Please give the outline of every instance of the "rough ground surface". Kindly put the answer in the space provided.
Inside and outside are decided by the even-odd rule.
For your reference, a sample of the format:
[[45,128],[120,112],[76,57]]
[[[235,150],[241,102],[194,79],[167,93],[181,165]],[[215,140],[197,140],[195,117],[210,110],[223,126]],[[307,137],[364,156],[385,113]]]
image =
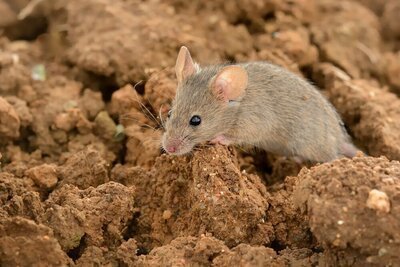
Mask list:
[[[325,250],[325,254],[328,262],[336,262],[340,265],[349,265],[365,266],[369,264],[377,265],[394,266],[398,264],[398,252],[400,248],[400,217],[399,213],[400,207],[400,179],[400,162],[389,161],[385,158],[365,158],[346,159],[338,160],[332,163],[314,167],[309,170],[304,169],[298,176],[299,181],[294,192],[294,200],[308,216],[311,230]],[[385,197],[373,197],[378,192]]]
[[[240,1],[124,0],[55,1],[45,0],[35,6],[29,0],[0,0],[0,170],[0,266],[400,266],[400,234],[400,44],[399,1],[344,0],[303,1],[253,0]],[[254,152],[220,146],[204,147],[190,155],[182,157],[163,155],[159,145],[163,123],[175,93],[176,82],[173,67],[180,45],[188,45],[194,57],[202,64],[224,61],[268,60],[307,78],[317,85],[337,109],[355,143],[366,154],[315,166],[299,164],[291,160],[263,152]]]

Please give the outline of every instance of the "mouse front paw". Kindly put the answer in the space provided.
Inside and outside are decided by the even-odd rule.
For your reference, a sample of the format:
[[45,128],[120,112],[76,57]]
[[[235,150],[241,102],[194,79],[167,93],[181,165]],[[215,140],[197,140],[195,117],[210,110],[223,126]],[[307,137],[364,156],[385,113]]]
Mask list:
[[228,145],[232,144],[232,141],[227,138],[223,135],[219,135],[217,136],[213,139],[210,142],[214,144],[220,144],[228,146]]

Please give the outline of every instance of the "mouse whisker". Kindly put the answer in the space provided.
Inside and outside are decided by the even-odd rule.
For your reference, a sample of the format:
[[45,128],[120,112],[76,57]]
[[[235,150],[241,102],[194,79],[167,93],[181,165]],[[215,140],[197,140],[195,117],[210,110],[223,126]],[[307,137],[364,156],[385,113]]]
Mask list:
[[[143,106],[151,117],[158,125],[160,127],[162,127],[162,125],[155,115],[144,105]],[[148,104],[150,105],[153,110],[154,110],[154,108],[149,99],[146,99]]]
[[182,143],[187,143],[185,142],[193,141],[192,137],[191,139],[189,135],[185,135],[182,139]]
[[139,104],[140,106],[140,107],[142,114],[146,116],[146,118],[153,122],[155,122],[158,126],[159,124],[159,122],[158,121],[151,112],[144,104],[137,100],[133,98],[131,98],[129,99]]
[[159,126],[161,126],[159,121],[157,119],[153,114],[144,104],[140,103],[141,107],[141,109],[143,113],[149,120],[154,122]]
[[160,143],[160,139],[155,137],[153,138],[146,138],[145,142],[146,141],[147,142],[148,140],[149,144],[151,142],[157,142],[158,145]]
[[159,111],[159,116],[161,123],[162,128],[165,129],[165,122],[163,120],[161,111],[163,106],[164,105],[161,105]]
[[120,120],[124,120],[136,122],[139,126],[152,129],[155,130],[157,130],[157,128],[155,128],[155,127],[148,124],[144,123],[140,121],[136,118],[132,117],[129,117],[129,114],[125,114],[120,116]]
[[[150,120],[155,122],[161,127],[160,123],[150,110],[146,107],[146,105],[141,102],[138,98],[136,94],[134,99],[133,97],[129,98],[134,101],[140,105],[142,113]],[[143,82],[144,81],[139,81],[134,85],[134,89],[136,89],[136,86]],[[149,104],[153,107],[148,99],[146,99]],[[149,116],[150,114],[150,117],[146,115],[146,112]]]
[[[148,139],[148,138],[144,140],[140,140],[134,137],[130,137],[136,139],[138,142],[139,140],[139,145],[141,145],[147,148],[147,149],[151,149],[155,148],[159,150],[160,148],[159,144],[159,140],[155,139]],[[162,146],[161,147],[162,149]]]

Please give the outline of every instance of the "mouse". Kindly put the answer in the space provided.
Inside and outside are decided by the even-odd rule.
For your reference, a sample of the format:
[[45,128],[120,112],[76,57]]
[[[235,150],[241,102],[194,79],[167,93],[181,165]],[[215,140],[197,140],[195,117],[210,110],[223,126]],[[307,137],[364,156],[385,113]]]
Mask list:
[[187,47],[181,46],[176,60],[175,69],[177,81],[176,94],[165,122],[164,131],[161,142],[163,148],[168,154],[177,155],[184,155],[190,153],[197,145],[207,142],[214,144],[233,145],[258,148],[277,155],[292,158],[299,162],[328,162],[341,157],[354,157],[358,150],[353,144],[341,118],[331,103],[321,94],[317,88],[305,79],[281,67],[265,61],[259,61],[243,63],[228,63],[205,66],[201,66],[193,60]]

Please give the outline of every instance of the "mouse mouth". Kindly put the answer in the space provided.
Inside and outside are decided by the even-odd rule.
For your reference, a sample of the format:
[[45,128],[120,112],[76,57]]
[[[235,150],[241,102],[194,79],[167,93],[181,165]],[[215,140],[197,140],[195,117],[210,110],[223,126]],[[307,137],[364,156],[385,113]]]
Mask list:
[[169,154],[174,155],[183,155],[188,153],[192,151],[194,144],[189,144],[186,140],[179,138],[168,138],[164,135],[163,137],[162,144],[163,149]]

